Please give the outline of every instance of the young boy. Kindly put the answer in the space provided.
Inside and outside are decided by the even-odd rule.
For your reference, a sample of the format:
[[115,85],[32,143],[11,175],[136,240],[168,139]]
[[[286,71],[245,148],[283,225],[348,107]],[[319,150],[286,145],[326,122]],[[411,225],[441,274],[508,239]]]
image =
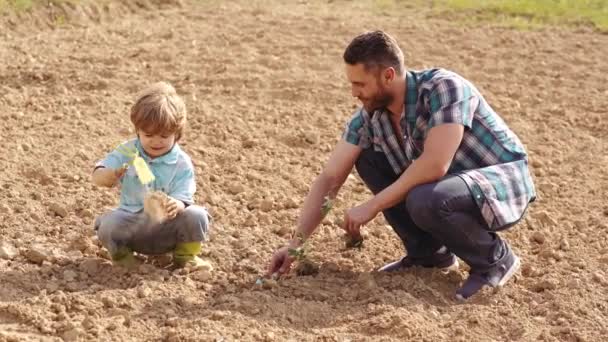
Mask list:
[[[209,218],[206,209],[193,204],[193,198],[196,188],[193,166],[190,158],[177,144],[182,135],[186,121],[186,109],[184,103],[170,84],[161,82],[150,86],[143,91],[132,107],[130,117],[136,131],[137,138],[124,143],[96,164],[92,177],[93,183],[99,186],[113,187],[119,182],[121,187],[120,207],[97,218],[94,226],[100,240],[110,253],[113,261],[117,264],[127,267],[135,267],[136,261],[133,252],[150,255],[155,255],[173,252],[173,262],[175,267],[209,267],[207,263],[198,257],[202,242],[206,240],[209,228]],[[163,206],[165,211],[165,220],[159,222],[144,211],[144,200],[151,192],[161,192],[166,194]],[[144,159],[154,176],[154,180],[144,186],[140,181],[134,167],[128,165],[132,158],[125,150],[136,151]]]

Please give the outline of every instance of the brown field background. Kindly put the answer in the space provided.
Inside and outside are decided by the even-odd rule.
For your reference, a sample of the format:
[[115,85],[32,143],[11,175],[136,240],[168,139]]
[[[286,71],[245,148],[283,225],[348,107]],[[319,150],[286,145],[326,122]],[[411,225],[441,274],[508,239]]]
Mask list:
[[[600,341],[608,337],[608,119],[608,35],[586,29],[547,28],[535,31],[520,31],[484,24],[464,27],[449,14],[435,15],[421,5],[380,6],[374,1],[247,1],[223,2],[197,1],[105,1],[97,4],[67,5],[0,17],[0,247],[0,341],[288,341]],[[372,272],[379,266],[402,255],[401,245],[381,215],[365,227],[366,241],[362,250],[346,250],[338,224],[344,210],[371,196],[355,173],[348,179],[333,210],[311,241],[310,259],[321,267],[318,276],[292,276],[262,287],[253,284],[266,267],[272,253],[288,237],[295,224],[301,202],[355,107],[340,57],[346,45],[358,32],[381,28],[395,36],[405,51],[407,67],[414,69],[438,66],[454,70],[474,82],[528,148],[539,197],[521,224],[504,234],[524,261],[521,273],[500,291],[486,291],[464,304],[453,301],[453,292],[466,275],[466,269],[447,275],[425,269],[389,275]],[[128,118],[128,108],[138,90],[159,79],[172,82],[189,107],[189,127],[182,144],[197,167],[197,201],[209,207],[214,218],[212,239],[203,252],[215,267],[214,272],[171,272],[148,263],[131,273],[112,267],[91,230],[95,216],[117,205],[119,191],[96,188],[88,181],[94,163],[120,142],[134,136]]]

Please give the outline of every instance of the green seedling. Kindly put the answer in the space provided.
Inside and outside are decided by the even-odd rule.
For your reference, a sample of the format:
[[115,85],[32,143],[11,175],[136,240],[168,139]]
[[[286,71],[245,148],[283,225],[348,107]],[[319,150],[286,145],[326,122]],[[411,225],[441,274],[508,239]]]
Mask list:
[[319,267],[313,262],[307,258],[308,241],[300,234],[297,237],[302,244],[296,248],[289,248],[287,253],[297,261],[297,265],[295,270],[296,274],[301,276],[308,275],[316,275],[319,271]]
[[355,236],[348,235],[347,237],[346,235],[346,240],[345,244],[346,248],[360,248],[363,246],[363,242],[364,240],[362,236],[361,235]]
[[303,245],[299,247],[295,248],[289,248],[288,253],[289,255],[298,261],[304,260],[306,257],[306,251]]
[[295,260],[300,261],[304,260],[306,257],[306,251],[308,244],[308,242],[300,232],[296,237],[301,243],[300,247],[294,248],[289,248],[288,251],[288,255],[294,258]]
[[141,183],[144,185],[151,183],[155,178],[154,174],[151,171],[144,159],[139,155],[139,150],[135,147],[128,147],[124,145],[120,145],[116,150],[130,159],[127,164],[133,165],[136,173]]

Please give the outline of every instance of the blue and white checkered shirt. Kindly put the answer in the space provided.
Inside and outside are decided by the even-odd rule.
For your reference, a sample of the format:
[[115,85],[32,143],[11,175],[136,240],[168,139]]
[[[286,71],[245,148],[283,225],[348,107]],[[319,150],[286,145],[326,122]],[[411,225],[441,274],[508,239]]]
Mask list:
[[401,117],[400,122],[404,145],[400,144],[390,123],[390,114],[385,110],[376,110],[371,116],[362,108],[355,112],[345,129],[343,139],[352,144],[384,152],[395,173],[399,175],[417,158],[422,154],[425,139],[430,129],[444,123],[457,123],[465,126],[463,139],[448,170],[448,174],[460,176],[468,185],[485,221],[490,229],[498,230],[516,222],[522,217],[529,203],[535,200],[536,194],[534,184],[528,169],[527,154],[521,141],[508,127],[501,117],[491,108],[477,89],[468,81],[455,73],[442,69],[430,69],[421,71],[408,71],[406,75],[407,87],[404,112]]
[[[140,156],[144,159],[155,176],[155,180],[151,183],[146,185],[142,185],[138,178],[134,167],[130,166],[125,174],[120,180],[121,188],[121,195],[119,208],[131,212],[140,212],[143,208],[143,202],[145,193],[152,190],[163,192],[172,197],[183,202],[188,205],[193,204],[193,199],[196,189],[196,185],[194,173],[194,168],[190,158],[177,144],[165,155],[152,159],[146,154],[138,139],[133,139],[120,145],[130,150],[134,147],[138,149]],[[101,161],[97,163],[96,167],[119,168],[125,163],[129,162],[129,157],[116,150],[110,153]]]

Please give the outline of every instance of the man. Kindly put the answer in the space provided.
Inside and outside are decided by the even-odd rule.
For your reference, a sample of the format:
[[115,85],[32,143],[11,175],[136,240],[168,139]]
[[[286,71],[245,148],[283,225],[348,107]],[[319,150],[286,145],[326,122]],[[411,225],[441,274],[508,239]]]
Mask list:
[[407,269],[414,266],[444,268],[458,268],[457,256],[471,267],[470,275],[456,292],[457,299],[463,300],[478,292],[484,286],[503,286],[519,268],[520,262],[509,245],[496,234],[519,221],[535,197],[535,189],[528,169],[527,154],[521,142],[489,105],[471,83],[455,73],[441,69],[432,69],[419,72],[405,70],[403,54],[395,39],[380,30],[357,36],[344,51],[346,73],[352,87],[352,94],[364,104],[348,122],[342,140],[338,143],[324,169],[315,181],[303,205],[294,238],[274,253],[269,270],[270,274],[287,272],[293,260],[288,254],[288,249],[297,247],[312,234],[323,218],[322,207],[326,198],[334,199],[353,166],[374,195],[368,201],[346,211],[343,228],[353,237],[359,236],[361,227],[381,212],[403,242],[407,252],[406,256],[379,269],[387,272]]

